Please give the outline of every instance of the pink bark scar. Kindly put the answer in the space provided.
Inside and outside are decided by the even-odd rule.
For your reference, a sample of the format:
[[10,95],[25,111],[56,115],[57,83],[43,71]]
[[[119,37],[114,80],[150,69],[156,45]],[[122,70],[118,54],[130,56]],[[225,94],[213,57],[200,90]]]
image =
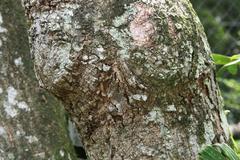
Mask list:
[[131,35],[134,41],[134,44],[140,47],[145,46],[143,47],[147,47],[151,45],[153,41],[152,38],[155,32],[155,28],[154,24],[150,18],[153,15],[154,9],[144,4],[140,3],[139,5],[139,3],[135,6],[138,11],[133,20],[133,21],[130,22],[130,27],[129,25]]

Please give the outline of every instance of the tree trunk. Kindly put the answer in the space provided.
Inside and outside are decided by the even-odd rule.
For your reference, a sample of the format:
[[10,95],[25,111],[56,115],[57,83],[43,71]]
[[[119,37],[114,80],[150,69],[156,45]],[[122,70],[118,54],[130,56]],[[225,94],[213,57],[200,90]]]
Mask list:
[[70,113],[79,130],[89,157],[93,160],[123,160],[195,159],[200,149],[204,145],[228,140],[225,117],[222,111],[222,100],[215,80],[213,63],[210,57],[210,49],[202,26],[191,5],[188,0],[121,0],[68,0],[38,1],[22,0],[30,22],[30,33],[31,51],[35,56],[35,69],[40,85],[55,95],[64,102],[66,110]]
[[24,11],[19,0],[0,0],[0,160],[70,160],[74,160],[76,159],[74,151],[67,135],[65,113],[63,108],[54,98],[43,92],[38,86],[32,69],[33,65],[30,60],[30,54],[28,43],[26,19],[24,17]]

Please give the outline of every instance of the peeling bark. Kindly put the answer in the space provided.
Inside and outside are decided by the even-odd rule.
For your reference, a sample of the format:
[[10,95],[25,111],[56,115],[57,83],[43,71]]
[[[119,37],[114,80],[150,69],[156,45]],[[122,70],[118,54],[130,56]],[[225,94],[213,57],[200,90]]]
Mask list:
[[214,65],[210,57],[210,49],[202,26],[191,5],[188,0],[107,0],[56,0],[52,1],[28,0],[22,0],[30,23],[30,35],[31,51],[34,55],[35,69],[40,85],[55,95],[64,102],[66,110],[70,113],[79,130],[89,157],[89,159],[104,160],[108,159],[121,160],[141,159],[146,160],[173,159],[196,159],[197,153],[203,145],[226,141],[228,139],[225,117],[222,112],[222,101],[214,74]]
[[0,160],[75,160],[76,158],[73,147],[67,134],[65,115],[63,107],[55,99],[44,92],[38,86],[33,70],[33,65],[30,60],[30,52],[28,44],[27,29],[26,20],[24,16],[24,11],[19,0],[1,0],[0,3]]

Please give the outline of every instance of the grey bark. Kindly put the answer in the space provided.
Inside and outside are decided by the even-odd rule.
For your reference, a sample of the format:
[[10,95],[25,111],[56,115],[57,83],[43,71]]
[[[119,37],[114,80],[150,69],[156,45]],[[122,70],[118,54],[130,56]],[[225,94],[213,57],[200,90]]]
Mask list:
[[197,154],[203,145],[226,141],[228,137],[225,117],[222,111],[222,101],[214,74],[214,65],[210,57],[210,49],[202,26],[189,1],[185,0],[96,0],[55,0],[51,1],[37,0],[22,0],[30,23],[30,35],[31,51],[34,55],[35,69],[40,85],[45,88],[63,101],[65,108],[71,115],[78,128],[90,160],[135,160],[196,159]]
[[65,114],[63,107],[58,101],[38,87],[37,81],[34,75],[33,69],[33,65],[30,59],[30,52],[28,44],[27,27],[24,11],[19,0],[0,0],[0,160],[74,160],[76,159],[73,147],[67,134]]

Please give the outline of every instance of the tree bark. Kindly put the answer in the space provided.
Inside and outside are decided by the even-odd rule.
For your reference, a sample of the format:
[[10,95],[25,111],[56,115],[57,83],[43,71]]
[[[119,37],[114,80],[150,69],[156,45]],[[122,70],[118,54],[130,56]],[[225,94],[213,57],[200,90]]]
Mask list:
[[94,160],[131,160],[136,159],[143,160],[176,159],[196,159],[198,152],[203,145],[226,141],[228,137],[225,117],[222,111],[222,101],[214,74],[214,65],[210,57],[210,49],[202,26],[189,1],[185,0],[98,0],[56,0],[52,1],[42,0],[22,0],[30,23],[30,33],[31,51],[34,55],[35,69],[40,85],[55,95],[64,102],[65,108],[71,115],[79,130],[89,157]]
[[44,92],[38,86],[33,70],[33,65],[30,60],[30,52],[28,44],[27,30],[27,26],[23,8],[22,8],[20,0],[1,0],[0,3],[0,160],[70,160],[74,160],[76,159],[74,151],[67,133],[64,108],[55,99]]

